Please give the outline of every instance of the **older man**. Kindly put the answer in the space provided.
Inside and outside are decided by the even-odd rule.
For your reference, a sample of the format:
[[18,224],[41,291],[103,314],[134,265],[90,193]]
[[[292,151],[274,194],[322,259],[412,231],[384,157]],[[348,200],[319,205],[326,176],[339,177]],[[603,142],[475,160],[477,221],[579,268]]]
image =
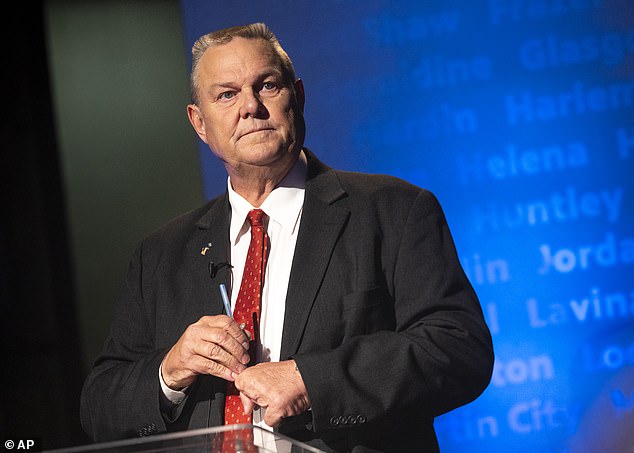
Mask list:
[[[134,254],[106,345],[85,385],[82,397],[82,425],[97,441],[135,435],[242,422],[267,425],[327,451],[438,451],[433,425],[434,417],[477,398],[489,382],[493,358],[491,340],[476,296],[462,271],[441,209],[432,193],[392,177],[335,171],[321,163],[304,145],[304,91],[291,62],[272,32],[263,23],[221,30],[201,37],[193,47],[192,104],[186,108],[193,129],[225,166],[228,174],[227,193],[176,219],[143,240]],[[220,286],[229,286],[231,308],[224,308]]]

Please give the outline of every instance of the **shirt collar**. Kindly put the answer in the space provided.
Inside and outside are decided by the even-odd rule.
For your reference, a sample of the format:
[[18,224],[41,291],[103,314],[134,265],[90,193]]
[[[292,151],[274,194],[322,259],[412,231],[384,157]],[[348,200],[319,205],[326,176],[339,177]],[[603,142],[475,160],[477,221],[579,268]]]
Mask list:
[[[304,190],[307,171],[307,159],[302,149],[295,164],[289,172],[269,195],[259,208],[266,213],[270,220],[274,221],[292,234],[299,225],[299,221],[304,199]],[[229,177],[227,183],[229,200],[232,212],[230,227],[230,240],[233,245],[237,244],[241,237],[250,229],[246,217],[249,211],[255,208],[245,199],[233,190]]]

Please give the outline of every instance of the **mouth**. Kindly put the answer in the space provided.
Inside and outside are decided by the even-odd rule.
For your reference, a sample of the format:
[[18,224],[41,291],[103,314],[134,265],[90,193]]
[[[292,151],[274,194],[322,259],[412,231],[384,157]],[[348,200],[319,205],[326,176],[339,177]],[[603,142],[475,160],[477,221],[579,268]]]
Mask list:
[[258,127],[253,129],[244,132],[239,135],[239,139],[251,135],[263,132],[267,132],[272,131],[275,129],[271,127]]

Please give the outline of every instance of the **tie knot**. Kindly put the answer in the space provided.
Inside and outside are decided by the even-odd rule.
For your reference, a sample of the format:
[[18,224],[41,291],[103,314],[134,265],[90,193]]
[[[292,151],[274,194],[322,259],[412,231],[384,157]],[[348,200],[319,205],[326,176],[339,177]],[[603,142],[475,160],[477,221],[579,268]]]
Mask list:
[[250,223],[251,227],[258,227],[263,226],[262,221],[265,214],[261,209],[254,209],[250,211],[249,212],[247,216],[247,217]]

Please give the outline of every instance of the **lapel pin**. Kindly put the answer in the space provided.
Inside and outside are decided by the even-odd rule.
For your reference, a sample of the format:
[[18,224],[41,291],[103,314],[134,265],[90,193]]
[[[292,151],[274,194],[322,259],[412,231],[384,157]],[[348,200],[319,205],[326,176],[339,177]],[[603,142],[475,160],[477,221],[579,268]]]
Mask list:
[[206,256],[206,255],[209,251],[211,248],[212,244],[211,242],[202,248],[200,254],[204,256]]

